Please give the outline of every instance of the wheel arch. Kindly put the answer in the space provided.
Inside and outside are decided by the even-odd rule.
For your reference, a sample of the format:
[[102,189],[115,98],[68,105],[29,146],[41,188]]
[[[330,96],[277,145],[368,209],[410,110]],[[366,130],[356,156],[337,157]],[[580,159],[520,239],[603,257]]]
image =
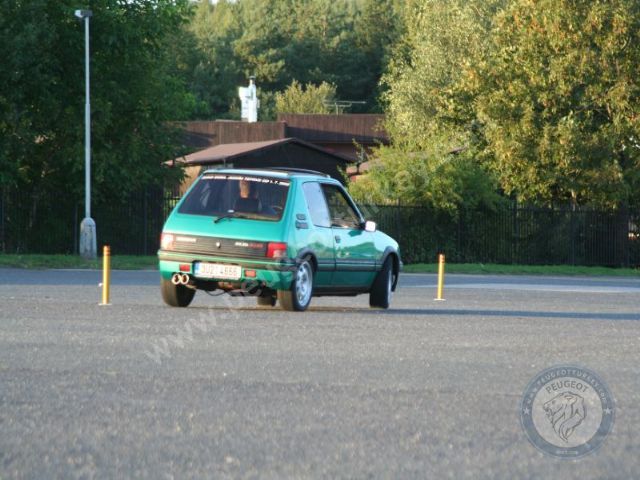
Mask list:
[[392,286],[392,291],[395,291],[398,282],[399,276],[402,266],[399,254],[395,248],[391,247],[387,247],[384,252],[381,261],[381,266],[390,258],[392,261],[392,269],[394,280]]
[[308,257],[311,261],[311,265],[314,273],[317,272],[318,266],[317,258],[315,252],[311,248],[305,247],[298,252],[295,258],[296,265],[299,265],[302,261],[304,259]]

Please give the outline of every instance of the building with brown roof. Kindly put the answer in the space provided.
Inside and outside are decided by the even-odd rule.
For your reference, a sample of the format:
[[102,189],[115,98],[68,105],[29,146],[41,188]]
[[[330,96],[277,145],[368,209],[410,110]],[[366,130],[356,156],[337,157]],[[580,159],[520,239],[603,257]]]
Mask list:
[[203,149],[175,160],[185,166],[186,177],[180,189],[182,194],[188,188],[203,170],[217,167],[240,168],[289,167],[309,169],[319,171],[342,181],[344,177],[343,173],[352,162],[350,158],[338,153],[331,152],[315,145],[296,138],[285,138],[285,139],[226,144],[221,144]]
[[187,179],[182,189],[191,184],[203,167],[230,164],[239,167],[285,166],[317,170],[342,179],[341,171],[346,171],[351,175],[357,174],[359,165],[365,161],[372,148],[380,144],[388,144],[388,137],[382,126],[385,116],[376,114],[280,114],[276,122],[203,121],[185,122],[181,124],[185,133],[184,144],[198,150],[175,161],[188,164]]

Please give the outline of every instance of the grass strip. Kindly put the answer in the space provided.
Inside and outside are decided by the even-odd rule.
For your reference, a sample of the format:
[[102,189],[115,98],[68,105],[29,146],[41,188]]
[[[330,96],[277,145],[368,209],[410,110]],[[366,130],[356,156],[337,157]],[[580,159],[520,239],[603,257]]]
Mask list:
[[[618,268],[591,266],[544,265],[516,265],[494,264],[469,264],[447,263],[444,268],[447,273],[470,274],[493,274],[516,275],[539,275],[562,276],[625,276],[627,277],[640,276],[640,269],[636,268]],[[437,273],[437,263],[429,264],[405,264],[402,272],[409,273]]]
[[[77,255],[56,255],[34,254],[21,255],[17,254],[0,254],[0,268],[52,269],[102,269],[103,261],[101,257],[95,260],[86,260]],[[115,255],[111,257],[111,269],[128,270],[157,269],[158,260],[156,256]]]
[[[552,265],[523,265],[447,263],[445,269],[447,273],[470,274],[540,275],[573,276],[640,276],[640,268],[622,268]],[[102,257],[92,261],[85,260],[78,255],[12,254],[0,254],[0,268],[55,269],[75,268],[80,269],[102,269]],[[156,256],[113,255],[111,259],[111,269],[126,270],[157,269],[158,261]],[[437,263],[428,264],[404,264],[403,273],[437,273]]]

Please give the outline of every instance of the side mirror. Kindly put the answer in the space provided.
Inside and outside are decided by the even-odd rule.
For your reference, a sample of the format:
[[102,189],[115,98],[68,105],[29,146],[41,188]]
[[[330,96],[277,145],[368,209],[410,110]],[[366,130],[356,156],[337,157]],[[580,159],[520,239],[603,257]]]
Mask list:
[[364,230],[368,232],[375,232],[377,227],[376,223],[372,221],[365,221],[364,224]]

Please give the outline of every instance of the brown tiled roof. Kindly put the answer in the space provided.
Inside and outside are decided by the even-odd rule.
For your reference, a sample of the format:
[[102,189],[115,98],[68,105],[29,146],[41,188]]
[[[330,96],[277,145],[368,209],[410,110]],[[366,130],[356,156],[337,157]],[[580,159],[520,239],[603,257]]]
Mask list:
[[379,114],[340,114],[336,115],[328,114],[278,114],[278,121],[286,123],[287,136],[299,138],[309,142],[328,143],[346,143],[351,144],[355,142],[365,145],[373,145],[377,143],[389,143],[388,135],[383,127],[385,115]]
[[351,159],[338,153],[329,151],[325,149],[296,138],[286,138],[282,139],[254,142],[222,144],[207,148],[176,159],[177,162],[183,163],[189,165],[202,165],[219,163],[229,161],[247,154],[293,143],[322,153],[335,158],[342,162],[351,163]]

